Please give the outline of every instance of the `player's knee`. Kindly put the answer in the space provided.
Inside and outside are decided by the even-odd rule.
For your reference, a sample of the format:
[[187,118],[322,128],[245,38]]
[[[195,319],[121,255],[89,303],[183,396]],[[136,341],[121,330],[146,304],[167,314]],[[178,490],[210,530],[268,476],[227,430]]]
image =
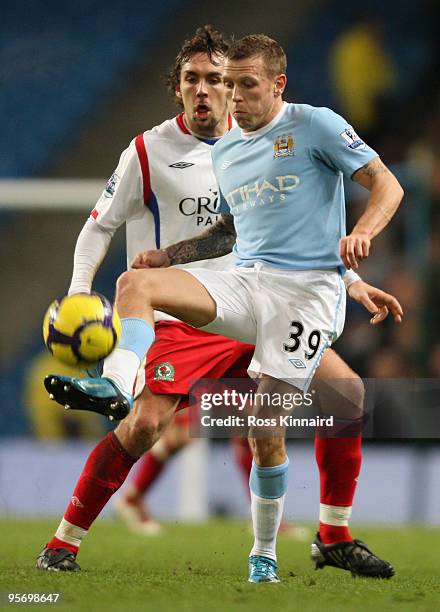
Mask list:
[[352,378],[347,381],[347,394],[346,396],[351,408],[353,414],[353,418],[361,418],[363,414],[364,403],[365,393],[365,387],[363,382],[360,377],[357,376]]
[[255,462],[258,466],[269,467],[282,464],[286,459],[285,443],[284,438],[264,438],[260,439],[249,437],[249,443]]
[[137,283],[134,271],[126,271],[120,275],[117,281],[116,286],[117,293],[119,297],[128,298],[137,288]]
[[323,414],[327,416],[332,415],[337,419],[356,420],[362,417],[365,392],[364,384],[361,378],[356,375],[354,375],[349,378],[331,380],[332,385],[328,385],[324,382],[324,386],[318,386],[317,390]]
[[140,413],[135,416],[133,423],[133,427],[134,434],[140,443],[145,446],[147,451],[156,441],[160,433],[160,420],[157,414],[151,413],[150,414]]
[[135,295],[139,298],[140,294],[146,303],[149,301],[150,297],[153,293],[155,284],[153,275],[147,270],[140,271],[126,271],[120,275],[117,281],[117,294],[120,299],[129,299],[131,295]]
[[139,405],[135,405],[135,409],[119,424],[115,431],[118,438],[125,450],[133,457],[137,458],[152,448],[160,436],[166,424],[156,410],[144,411]]

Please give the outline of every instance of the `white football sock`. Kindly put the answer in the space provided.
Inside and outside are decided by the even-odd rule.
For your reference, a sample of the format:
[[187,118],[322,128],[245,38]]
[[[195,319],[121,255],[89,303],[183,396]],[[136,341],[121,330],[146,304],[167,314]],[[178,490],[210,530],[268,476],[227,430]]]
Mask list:
[[115,382],[120,389],[127,394],[132,396],[134,392],[135,379],[140,365],[154,340],[155,336],[154,329],[147,321],[139,318],[128,317],[121,319],[122,332],[119,346],[114,350],[104,362],[103,377],[108,378]]
[[87,535],[88,531],[84,529],[74,525],[65,519],[63,518],[61,521],[55,534],[55,537],[62,541],[77,547],[79,547],[83,538]]
[[103,377],[108,378],[115,382],[120,389],[129,395],[133,395],[133,389],[137,372],[140,365],[140,360],[136,353],[130,350],[116,348],[104,362]]
[[325,524],[335,526],[348,526],[352,511],[352,506],[336,506],[324,504],[321,503],[320,506],[319,521]]
[[255,540],[250,555],[261,555],[272,559],[276,561],[276,540],[283,513],[285,494],[278,498],[272,499],[264,498],[257,495],[251,489],[251,508],[253,528]]

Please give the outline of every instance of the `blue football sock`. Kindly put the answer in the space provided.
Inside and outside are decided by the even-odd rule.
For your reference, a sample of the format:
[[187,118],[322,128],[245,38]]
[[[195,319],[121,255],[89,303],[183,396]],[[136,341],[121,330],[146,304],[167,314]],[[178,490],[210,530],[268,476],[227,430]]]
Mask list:
[[288,473],[289,459],[287,458],[285,462],[277,466],[271,467],[260,467],[253,460],[250,476],[249,485],[252,492],[260,497],[270,499],[275,499],[280,497],[286,493],[288,482]]
[[143,360],[148,350],[154,341],[155,337],[154,328],[144,320],[139,318],[121,318],[122,330],[121,339],[118,348],[134,352],[138,357],[141,362]]

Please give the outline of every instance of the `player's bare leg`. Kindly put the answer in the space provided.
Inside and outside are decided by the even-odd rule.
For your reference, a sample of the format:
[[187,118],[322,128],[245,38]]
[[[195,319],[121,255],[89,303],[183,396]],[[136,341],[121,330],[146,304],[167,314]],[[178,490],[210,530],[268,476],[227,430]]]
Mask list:
[[[146,536],[157,536],[163,531],[162,525],[149,512],[145,499],[146,494],[162,473],[163,469],[171,458],[189,444],[192,440],[189,435],[188,416],[185,412],[179,411],[172,420],[154,446],[140,458],[136,474],[123,494],[115,499],[115,509],[131,531]],[[159,398],[167,396],[156,395],[155,397]]]
[[320,503],[319,530],[312,547],[312,559],[318,568],[331,565],[348,570],[357,575],[386,578],[394,575],[394,570],[389,563],[378,558],[361,543],[357,540],[353,540],[348,527],[355,492],[361,465],[361,445],[364,386],[358,375],[331,349],[326,349],[314,379],[314,388],[318,397],[323,416],[331,414],[334,418],[334,428],[328,432],[323,427],[316,432],[315,443],[315,452],[320,475]]
[[[251,511],[255,541],[249,557],[249,582],[278,582],[276,550],[276,539],[282,518],[285,496],[287,489],[288,466],[289,462],[286,453],[284,428],[270,428],[266,431],[250,431],[249,442],[254,458],[250,479]],[[264,375],[258,387],[258,393],[270,395],[274,394],[292,393],[292,386]],[[253,412],[262,418],[275,416],[273,406],[263,405],[257,402]]]
[[172,418],[180,397],[171,395],[155,396],[145,387],[132,412],[118,427],[115,432],[109,433],[95,448],[89,456],[77,483],[63,518],[54,536],[40,554],[37,560],[37,568],[52,571],[80,571],[75,559],[80,545],[92,524],[111,497],[124,482],[131,468],[140,456],[152,447]]
[[180,400],[180,396],[176,395],[155,395],[145,386],[140,396],[136,399],[133,410],[124,420],[120,422],[114,432],[126,452],[137,459],[153,447],[169,424],[174,415],[177,406]]
[[133,403],[132,392],[136,375],[141,362],[154,340],[154,310],[161,310],[178,318],[196,327],[201,327],[216,319],[216,304],[204,286],[192,275],[184,270],[174,269],[143,269],[123,273],[118,280],[115,304],[121,318],[122,332],[120,344],[104,362],[103,378],[99,379],[80,379],[54,375],[48,376],[44,382],[53,399],[69,408],[94,411],[107,416],[112,419],[121,419],[128,414]]
[[140,317],[149,322],[154,323],[153,309],[161,310],[196,327],[202,327],[212,321],[216,315],[216,305],[206,288],[190,273],[180,269],[168,268],[166,269],[156,269],[136,270],[125,272],[118,278],[115,302],[116,308],[121,317]]

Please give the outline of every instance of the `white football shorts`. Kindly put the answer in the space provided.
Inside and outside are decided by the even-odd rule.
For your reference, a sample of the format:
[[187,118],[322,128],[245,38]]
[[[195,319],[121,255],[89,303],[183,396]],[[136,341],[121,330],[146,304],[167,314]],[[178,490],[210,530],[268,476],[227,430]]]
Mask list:
[[228,271],[217,271],[202,269],[186,270],[203,284],[217,304],[217,319],[202,329],[255,345],[255,351],[247,372],[252,378],[259,378],[263,373],[284,381],[306,392],[324,352],[342,333],[345,317],[346,290],[340,274],[335,270],[315,270],[311,271],[281,270],[257,262],[253,268],[238,267]]

